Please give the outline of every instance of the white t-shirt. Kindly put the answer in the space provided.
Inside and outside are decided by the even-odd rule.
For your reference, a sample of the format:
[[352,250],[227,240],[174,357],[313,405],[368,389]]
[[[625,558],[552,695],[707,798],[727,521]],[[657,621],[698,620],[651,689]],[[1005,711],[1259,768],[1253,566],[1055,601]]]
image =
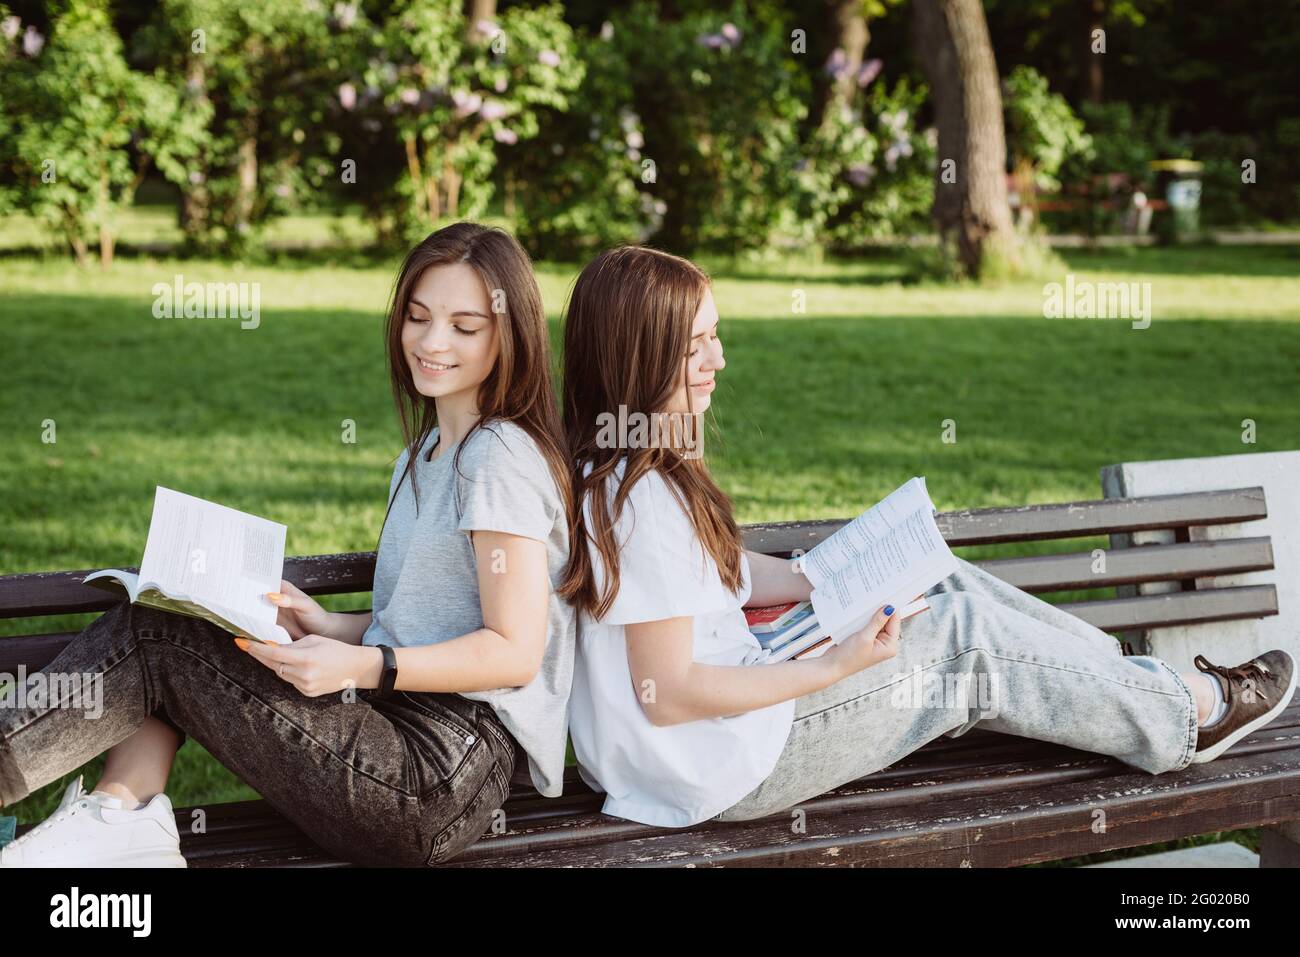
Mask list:
[[[637,822],[668,827],[686,827],[713,817],[740,801],[771,773],[788,738],[795,708],[794,699],[738,715],[691,721],[662,728],[652,724],[642,709],[628,664],[625,624],[694,616],[694,661],[714,665],[759,665],[770,655],[748,631],[742,608],[751,591],[748,560],[742,555],[742,587],[735,595],[723,585],[715,562],[700,543],[688,516],[661,475],[653,470],[636,482],[615,527],[615,540],[620,543],[620,587],[610,611],[598,622],[585,612],[579,615],[578,643],[570,705],[570,731],[581,777],[590,787],[607,793],[603,813]],[[588,541],[598,595],[604,580],[604,568],[598,550]],[[590,498],[582,504],[590,522]],[[615,473],[620,482],[626,458]],[[609,478],[611,500],[617,483]]]

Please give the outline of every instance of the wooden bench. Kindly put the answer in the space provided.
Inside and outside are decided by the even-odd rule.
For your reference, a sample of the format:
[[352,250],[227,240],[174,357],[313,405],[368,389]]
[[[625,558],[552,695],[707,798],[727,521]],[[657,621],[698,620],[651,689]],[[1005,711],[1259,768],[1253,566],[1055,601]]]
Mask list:
[[[1105,756],[976,729],[960,737],[937,739],[896,764],[803,804],[807,831],[797,834],[787,813],[749,822],[710,822],[685,830],[656,829],[601,815],[601,795],[590,792],[570,767],[563,798],[545,799],[528,787],[515,786],[505,808],[505,831],[486,834],[448,867],[784,865],[1011,866],[1158,842],[1216,831],[1300,820],[1300,705],[1293,704],[1282,716],[1239,743],[1216,761],[1153,777]],[[941,513],[936,519],[948,543],[956,547],[1123,535],[1139,530],[1174,529],[1174,544],[1107,549],[1104,573],[1096,573],[1092,549],[975,562],[1026,591],[1041,594],[1172,580],[1184,583],[1180,592],[1068,602],[1060,607],[1110,633],[1278,614],[1273,585],[1196,589],[1196,579],[1274,567],[1268,537],[1190,542],[1189,528],[1261,519],[1268,514],[1261,487],[1212,492]],[[261,800],[209,807],[205,834],[189,835],[190,808],[176,811],[184,853],[192,867],[343,866]],[[79,582],[84,571],[0,577],[0,618],[103,610],[112,600]],[[366,592],[372,585],[374,553],[291,558],[284,575],[314,595]],[[745,541],[752,550],[785,556],[815,544],[839,527],[840,520],[746,526]],[[40,668],[55,656],[72,634],[0,638],[0,672]],[[1266,830],[1261,863],[1296,865],[1300,847]],[[1098,810],[1104,810],[1105,830],[1097,830]]]

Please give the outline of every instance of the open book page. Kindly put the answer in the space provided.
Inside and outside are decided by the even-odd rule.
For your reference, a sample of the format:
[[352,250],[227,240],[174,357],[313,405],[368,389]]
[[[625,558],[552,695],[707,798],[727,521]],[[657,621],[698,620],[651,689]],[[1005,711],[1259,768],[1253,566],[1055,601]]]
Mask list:
[[119,596],[124,591],[131,602],[208,621],[234,634],[244,634],[265,642],[285,643],[288,634],[277,626],[268,628],[264,622],[245,620],[245,625],[239,625],[230,619],[238,616],[224,617],[215,611],[191,601],[167,596],[155,587],[140,587],[140,581],[137,575],[116,568],[92,573],[83,579],[83,584],[91,585]]
[[[159,486],[156,492],[155,504],[139,578],[141,592],[154,587],[160,594],[150,596],[152,605],[168,599],[196,606],[206,613],[197,615],[231,630],[238,630],[268,642],[287,643],[291,640],[285,630],[276,623],[277,609],[264,595],[280,588],[286,530],[284,525]],[[182,613],[195,614],[194,610],[176,609]]]
[[801,562],[804,573],[814,588],[819,588],[839,570],[850,563],[854,555],[865,551],[916,512],[924,508],[934,511],[923,477],[913,477],[872,508],[841,528],[802,557]]
[[[921,478],[911,480],[880,504],[818,546],[831,545],[831,549],[804,565],[805,573],[815,586],[811,598],[818,620],[837,642],[862,627],[881,604],[894,603],[907,616],[913,612],[913,605],[906,602],[957,570],[957,563],[934,522],[934,509]],[[805,559],[813,558],[816,548]]]
[[118,595],[123,589],[132,602],[136,601],[138,592],[139,580],[137,575],[118,569],[108,569],[90,573],[81,582]]

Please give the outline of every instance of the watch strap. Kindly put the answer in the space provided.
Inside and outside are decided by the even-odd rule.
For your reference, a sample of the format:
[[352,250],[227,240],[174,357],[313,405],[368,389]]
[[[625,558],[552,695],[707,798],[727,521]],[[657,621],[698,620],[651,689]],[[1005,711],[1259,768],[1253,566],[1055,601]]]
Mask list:
[[394,649],[390,645],[381,644],[377,646],[381,651],[383,658],[383,669],[376,693],[378,698],[389,698],[393,695],[397,676],[397,663]]

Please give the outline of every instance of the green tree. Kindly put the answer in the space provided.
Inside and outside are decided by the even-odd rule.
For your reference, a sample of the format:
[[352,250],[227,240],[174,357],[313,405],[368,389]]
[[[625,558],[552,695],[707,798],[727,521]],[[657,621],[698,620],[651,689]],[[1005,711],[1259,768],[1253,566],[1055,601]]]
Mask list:
[[112,265],[119,212],[130,204],[151,162],[171,181],[178,183],[199,140],[202,117],[186,110],[163,76],[137,73],[126,64],[120,39],[109,21],[106,0],[71,0],[53,22],[48,42],[33,43],[33,28],[29,25],[18,48],[8,46],[0,60],[0,110],[6,126],[0,162],[10,173],[9,202],[50,224],[66,240],[80,264],[89,262],[91,242],[97,237],[101,265]]
[[188,169],[184,182],[180,221],[190,245],[236,253],[257,245],[263,226],[277,216],[312,203],[336,178],[340,137],[329,122],[339,79],[356,71],[368,23],[353,4],[337,4],[329,11],[319,2],[264,0],[256,4],[238,5],[216,0],[164,0],[152,21],[135,37],[138,50],[162,68],[187,108],[204,117],[203,149]]

